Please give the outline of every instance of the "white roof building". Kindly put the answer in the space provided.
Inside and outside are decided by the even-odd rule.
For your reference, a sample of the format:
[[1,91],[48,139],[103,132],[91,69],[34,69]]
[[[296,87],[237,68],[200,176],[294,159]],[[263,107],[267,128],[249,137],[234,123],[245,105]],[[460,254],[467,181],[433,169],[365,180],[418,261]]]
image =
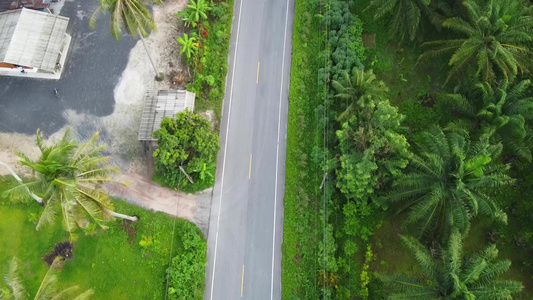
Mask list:
[[69,22],[69,18],[57,15],[29,9],[24,8],[17,10],[6,11],[0,13],[0,63],[4,63],[23,66],[51,72],[56,72],[56,65],[60,60],[65,43],[71,40],[67,37],[66,30]]
[[160,129],[160,125],[163,118],[168,117],[173,117],[178,113],[183,111],[187,108],[192,111],[194,108],[195,94],[185,90],[147,90],[145,98],[145,102],[138,136],[138,140],[143,141],[153,141],[158,140],[152,137],[152,133],[156,130]]

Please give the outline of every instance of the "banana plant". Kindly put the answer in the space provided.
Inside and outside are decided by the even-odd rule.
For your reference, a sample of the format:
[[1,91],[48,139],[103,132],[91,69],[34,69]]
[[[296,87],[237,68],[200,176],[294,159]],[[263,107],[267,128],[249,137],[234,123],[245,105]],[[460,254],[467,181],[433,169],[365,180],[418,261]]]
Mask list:
[[177,40],[181,45],[180,56],[184,53],[186,54],[187,59],[190,59],[192,55],[193,54],[197,52],[199,47],[198,43],[196,42],[197,38],[193,35],[190,37],[186,34],[183,35],[185,36],[177,38]]

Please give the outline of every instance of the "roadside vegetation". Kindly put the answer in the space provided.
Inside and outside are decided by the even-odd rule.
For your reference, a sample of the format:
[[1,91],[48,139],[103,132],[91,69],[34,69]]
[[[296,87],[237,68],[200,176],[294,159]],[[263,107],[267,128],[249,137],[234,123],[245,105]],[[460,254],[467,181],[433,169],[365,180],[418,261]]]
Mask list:
[[213,110],[216,116],[217,124],[221,116],[222,103],[224,96],[226,74],[228,70],[227,58],[229,51],[229,44],[231,33],[231,25],[233,14],[233,0],[222,1],[190,0],[185,10],[176,14],[186,26],[186,30],[183,36],[177,39],[180,48],[180,52],[188,68],[191,77],[186,88],[196,94],[195,111]]
[[531,46],[533,39],[533,9],[528,1],[488,0],[447,1],[385,1],[377,0],[321,2],[310,0],[296,2],[287,147],[287,166],[282,281],[284,299],[377,299],[404,297],[412,299],[421,293],[432,299],[443,297],[501,299],[527,299],[533,295],[533,263],[530,258],[533,247],[532,207],[526,199],[532,191],[531,160],[531,118],[533,91],[530,86]]
[[197,192],[213,186],[215,181],[216,157],[219,148],[218,141],[219,121],[221,117],[222,101],[224,97],[225,80],[228,68],[227,63],[233,11],[233,0],[221,1],[189,0],[187,7],[176,15],[185,26],[185,32],[177,40],[182,58],[186,65],[189,76],[187,89],[196,94],[195,107],[196,112],[214,111],[213,120],[208,120],[201,115],[191,112],[178,113],[175,118],[165,118],[161,124],[161,130],[153,133],[158,140],[159,149],[154,152],[154,156],[157,170],[152,179],[161,185],[190,193]]

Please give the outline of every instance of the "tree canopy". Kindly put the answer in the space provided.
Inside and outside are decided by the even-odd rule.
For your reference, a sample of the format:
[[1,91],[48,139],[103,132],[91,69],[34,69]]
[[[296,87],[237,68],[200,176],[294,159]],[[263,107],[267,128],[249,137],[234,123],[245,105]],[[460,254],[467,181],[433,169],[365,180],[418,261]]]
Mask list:
[[458,230],[453,230],[446,248],[438,251],[437,259],[433,258],[431,252],[415,238],[407,236],[401,236],[402,241],[414,256],[422,272],[420,277],[412,277],[401,274],[385,275],[378,275],[390,292],[387,299],[485,299],[489,300],[512,299],[513,294],[519,293],[522,288],[522,284],[516,281],[495,279],[496,277],[506,272],[512,263],[508,260],[497,261],[498,251],[494,244],[479,253],[468,257],[464,254],[462,237]]
[[[81,293],[79,286],[74,286],[63,289],[60,288],[58,282],[58,274],[61,269],[63,262],[63,257],[56,257],[46,273],[33,299],[36,300],[59,299],[66,299],[85,300],[90,298],[94,292],[90,289]],[[8,270],[4,277],[5,286],[0,285],[0,299],[5,300],[24,300],[28,299],[26,290],[24,286],[19,267],[19,260],[14,256],[9,263]]]
[[466,70],[471,70],[479,80],[493,84],[497,78],[513,79],[520,72],[524,73],[530,68],[532,61],[531,47],[533,39],[533,7],[520,0],[496,0],[484,1],[484,6],[473,0],[468,0],[463,2],[467,12],[467,18],[455,17],[448,18],[442,23],[443,27],[451,30],[458,35],[449,39],[428,42],[423,45],[434,49],[425,52],[420,58],[426,58],[454,51],[449,61],[450,70],[445,84],[453,77]]
[[165,183],[171,187],[183,189],[190,192],[201,190],[213,185],[215,173],[217,152],[220,149],[218,141],[218,135],[212,131],[210,123],[203,117],[187,109],[186,111],[176,114],[176,118],[166,118],[162,120],[160,129],[154,132],[153,136],[158,139],[159,148],[154,152],[154,156],[157,170],[162,172],[162,177]]
[[396,180],[393,185],[393,189],[381,199],[386,203],[400,203],[401,209],[410,208],[407,224],[416,224],[416,229],[422,234],[432,234],[442,237],[447,235],[454,226],[462,233],[466,233],[469,227],[471,219],[480,214],[486,215],[502,222],[507,222],[507,216],[496,204],[487,192],[498,187],[509,184],[513,181],[506,173],[510,166],[500,164],[496,158],[500,155],[502,148],[501,144],[492,145],[486,140],[472,143],[465,131],[443,131],[440,127],[436,126],[421,134],[407,172]]
[[442,95],[442,100],[451,107],[464,118],[471,123],[470,127],[473,132],[479,132],[481,136],[490,137],[493,143],[502,142],[505,154],[516,156],[526,161],[531,162],[532,156],[530,145],[528,145],[528,138],[531,134],[530,126],[533,119],[533,97],[528,91],[531,84],[530,80],[524,80],[520,81],[515,84],[505,80],[498,86],[493,88],[488,82],[476,84],[475,87],[464,93],[458,94],[446,94]]
[[106,146],[98,144],[98,133],[95,133],[91,139],[84,143],[80,143],[72,137],[69,127],[58,142],[48,146],[42,139],[38,130],[36,137],[41,156],[36,160],[32,160],[23,153],[19,153],[20,163],[31,170],[37,177],[31,181],[16,186],[5,191],[4,194],[14,200],[27,197],[28,189],[41,197],[41,203],[44,207],[37,224],[37,230],[45,224],[54,222],[58,214],[62,216],[64,229],[68,231],[72,240],[77,239],[76,228],[87,226],[91,219],[103,228],[108,228],[104,225],[104,221],[112,217],[134,218],[113,212],[113,205],[107,193],[103,188],[102,183],[115,182],[111,176],[119,172],[117,168],[109,164],[110,157],[101,155]]
[[128,33],[135,38],[143,37],[147,37],[151,31],[156,29],[154,18],[142,0],[100,0],[100,6],[93,14],[90,19],[90,25],[93,29],[99,16],[107,11],[110,13],[110,30],[111,34],[116,40],[120,40],[122,36],[122,31],[125,26]]

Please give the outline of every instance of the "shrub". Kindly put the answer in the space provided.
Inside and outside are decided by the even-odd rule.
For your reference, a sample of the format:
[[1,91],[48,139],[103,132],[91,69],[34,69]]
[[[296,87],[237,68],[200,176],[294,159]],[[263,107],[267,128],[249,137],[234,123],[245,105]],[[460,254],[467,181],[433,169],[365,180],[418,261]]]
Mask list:
[[187,225],[179,228],[178,236],[181,240],[183,248],[181,252],[176,256],[172,260],[171,266],[167,269],[168,279],[170,280],[168,292],[169,299],[182,300],[188,300],[203,299],[203,295],[205,287],[205,268],[207,261],[207,257],[206,253],[207,249],[206,242],[202,237],[195,226],[188,222]]

